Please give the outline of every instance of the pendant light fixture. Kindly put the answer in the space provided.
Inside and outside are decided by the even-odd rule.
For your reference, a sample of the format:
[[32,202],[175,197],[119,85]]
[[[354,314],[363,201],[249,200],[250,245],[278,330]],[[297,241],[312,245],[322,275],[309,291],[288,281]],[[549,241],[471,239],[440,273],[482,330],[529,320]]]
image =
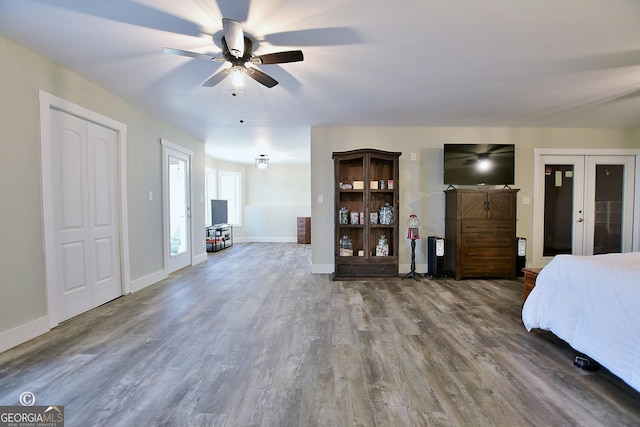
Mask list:
[[269,160],[268,156],[264,154],[260,154],[259,156],[255,158],[255,167],[258,169],[267,169],[269,166]]

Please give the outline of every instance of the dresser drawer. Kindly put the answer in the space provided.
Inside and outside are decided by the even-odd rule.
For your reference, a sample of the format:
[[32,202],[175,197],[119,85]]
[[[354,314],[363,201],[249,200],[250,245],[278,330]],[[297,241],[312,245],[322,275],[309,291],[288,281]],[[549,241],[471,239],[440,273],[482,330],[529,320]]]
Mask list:
[[513,263],[500,263],[495,260],[484,260],[481,262],[473,262],[469,261],[463,264],[460,269],[461,276],[470,277],[513,277],[515,270]]
[[515,241],[513,237],[513,233],[507,232],[507,233],[499,231],[495,233],[478,234],[470,233],[465,233],[460,236],[460,243],[463,248],[476,247],[510,247],[514,245]]
[[491,233],[489,234],[501,233],[509,233],[514,236],[515,230],[515,225],[513,221],[493,220],[485,220],[481,221],[475,220],[463,220],[460,225],[462,234],[469,233],[480,234]]
[[459,253],[462,262],[473,262],[476,260],[481,260],[485,263],[487,259],[499,259],[501,263],[505,260],[515,260],[515,247],[461,247]]

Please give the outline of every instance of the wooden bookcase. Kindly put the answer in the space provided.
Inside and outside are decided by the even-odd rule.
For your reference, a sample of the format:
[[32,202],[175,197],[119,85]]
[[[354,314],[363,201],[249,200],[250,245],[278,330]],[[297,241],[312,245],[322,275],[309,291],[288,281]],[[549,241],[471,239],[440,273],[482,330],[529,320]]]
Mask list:
[[[372,148],[333,153],[335,178],[334,219],[334,247],[335,261],[334,280],[366,280],[398,276],[399,222],[399,162],[400,152],[390,152],[373,149]],[[393,224],[371,224],[371,213],[379,213],[381,207],[388,203],[393,209]],[[345,235],[353,241],[353,256],[340,256],[340,240]],[[358,223],[351,223],[351,214],[347,224],[340,224],[340,208],[345,208],[350,212],[357,212],[361,218]],[[376,247],[382,234],[386,237],[389,247],[388,256],[376,256]]]
[[517,189],[450,189],[445,191],[446,208],[445,219],[445,270],[457,280],[466,277],[504,277],[514,279],[516,275],[516,201]]

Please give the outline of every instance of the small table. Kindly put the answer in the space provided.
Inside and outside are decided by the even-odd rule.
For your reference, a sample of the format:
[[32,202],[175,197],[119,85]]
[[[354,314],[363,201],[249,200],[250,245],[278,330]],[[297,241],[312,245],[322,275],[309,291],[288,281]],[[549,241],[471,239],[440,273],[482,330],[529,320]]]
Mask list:
[[522,270],[524,273],[524,287],[523,304],[526,299],[531,291],[535,286],[537,277],[542,268],[523,268]]
[[218,224],[220,225],[211,226],[206,228],[206,249],[209,253],[209,245],[211,245],[211,252],[217,252],[233,245],[233,226],[226,224]]

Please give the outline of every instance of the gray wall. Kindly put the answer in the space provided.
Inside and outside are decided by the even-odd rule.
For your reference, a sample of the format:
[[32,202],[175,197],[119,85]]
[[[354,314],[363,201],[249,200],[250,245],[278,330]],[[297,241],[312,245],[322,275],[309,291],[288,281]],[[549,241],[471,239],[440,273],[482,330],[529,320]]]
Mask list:
[[[421,221],[421,236],[434,235],[444,236],[444,191],[446,187],[443,183],[443,143],[512,143],[516,145],[516,175],[514,188],[519,188],[517,235],[531,241],[533,218],[533,148],[621,148],[625,149],[640,148],[639,130],[600,129],[475,128],[386,127],[314,127],[311,134],[312,261],[312,271],[319,273],[333,272],[333,201],[334,193],[332,152],[361,148],[373,148],[404,153],[400,158],[400,213],[399,218],[401,231],[400,260],[400,272],[408,272],[410,264],[410,246],[407,240],[402,245],[403,229],[409,214],[415,213]],[[416,269],[423,272],[426,261],[426,238],[417,241],[416,260]],[[531,198],[532,204],[523,205],[521,199],[526,196]],[[527,259],[531,259],[531,245],[528,245]],[[411,153],[416,153],[416,161],[410,161]],[[323,195],[324,203],[318,203],[318,195]]]
[[[0,218],[2,226],[2,244],[0,248],[0,334],[14,329],[46,316],[46,308],[40,168],[40,126],[38,92],[42,90],[127,125],[127,181],[131,282],[153,275],[164,269],[163,262],[161,156],[160,137],[193,150],[194,200],[199,202],[204,192],[204,142],[147,114],[87,80],[0,36],[0,55],[3,59],[0,69],[0,128],[2,132],[0,148]],[[204,223],[204,209],[194,209],[194,223]],[[148,201],[148,191],[153,191],[154,201]],[[204,249],[196,248],[196,256],[204,253]]]

